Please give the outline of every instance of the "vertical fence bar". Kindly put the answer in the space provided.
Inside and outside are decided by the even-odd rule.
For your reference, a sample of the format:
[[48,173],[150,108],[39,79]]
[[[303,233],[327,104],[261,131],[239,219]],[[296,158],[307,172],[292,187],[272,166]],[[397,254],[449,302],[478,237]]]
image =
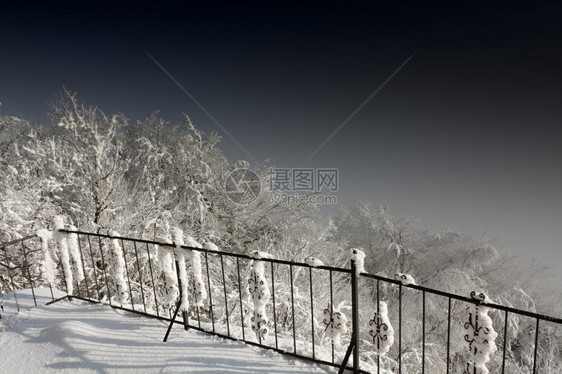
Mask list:
[[351,279],[352,313],[352,336],[354,349],[353,350],[353,373],[359,373],[360,366],[359,337],[359,307],[358,284],[358,275],[356,269],[356,264],[353,259],[351,262]]
[[133,293],[132,295],[132,290],[131,286],[129,273],[125,247],[123,239],[121,239],[121,243],[123,254],[125,266],[124,265],[125,269],[127,281],[129,292],[129,296],[131,300],[131,306],[133,311],[135,311]]
[[[62,262],[61,256],[59,256],[59,268],[61,269],[62,277],[65,287],[67,295],[70,296],[68,292],[69,288],[68,289],[69,285],[67,284],[65,272]],[[59,231],[55,231],[58,233],[59,233]]]
[[505,372],[506,351],[507,346],[507,342],[508,322],[508,311],[505,311],[504,331],[503,351],[502,354],[502,374],[506,373]]
[[132,290],[129,272],[127,258],[127,253],[123,239],[121,239],[121,243],[122,247],[124,261],[125,265],[125,269],[127,281],[129,292],[129,296],[131,300],[131,305],[133,312],[135,309],[134,304],[134,300]]
[[402,285],[400,282],[399,287],[399,305],[398,332],[398,370],[399,374],[403,373],[402,372]]
[[10,262],[11,262],[8,257],[6,246],[3,246],[4,251],[4,255],[8,272],[8,276],[9,276],[12,287],[13,295],[14,293],[14,297],[16,304],[17,310],[19,313],[20,309],[18,299],[17,297],[15,284],[11,270],[11,266]]
[[208,291],[209,297],[209,302],[210,313],[212,325],[212,331],[214,334],[215,330],[215,326],[214,315],[213,307],[212,292],[210,278],[209,264],[208,257],[208,252],[205,252],[206,270],[208,287],[209,293]]
[[[178,272],[178,267],[176,266],[175,255],[173,251],[172,252],[172,271]],[[175,318],[173,313],[172,312],[172,305],[168,305],[168,313],[171,320],[174,320]],[[164,285],[166,286],[167,279],[164,276]],[[179,284],[178,286],[178,292],[179,290]],[[177,310],[176,313],[177,315]]]
[[[37,306],[36,296],[35,295],[32,277],[31,278],[31,273],[29,267],[30,266],[27,259],[27,253],[25,249],[25,245],[23,240],[22,239],[21,246],[22,244],[23,260],[23,266],[25,269],[27,271],[28,279],[31,288],[34,305]],[[24,270],[24,269],[22,269],[22,275]]]
[[[333,273],[331,269],[329,271],[329,278],[330,298],[330,316],[334,315],[333,314]],[[331,362],[334,363],[335,361],[335,352],[334,343],[332,340],[331,349]]]
[[289,266],[290,279],[291,301],[292,321],[293,343],[294,352],[296,355],[297,351],[296,338],[295,319],[294,298],[293,274],[293,266],[291,263]]
[[[171,322],[170,327],[174,322],[175,316],[177,316],[178,311],[182,306],[182,302],[184,293],[184,289],[187,289],[187,285],[183,285],[181,280],[180,273],[180,265],[185,267],[185,263],[182,261],[181,265],[177,259],[175,259],[175,254],[174,256],[176,268],[176,275],[178,283],[179,296],[177,304],[177,309],[174,314],[174,317]],[[189,323],[188,314],[186,310],[182,310],[182,316],[184,328],[187,331],[189,328]]]
[[144,313],[147,313],[147,311],[144,292],[144,283],[141,270],[139,258],[138,253],[138,249],[136,243],[136,241],[133,241],[133,245],[137,267],[138,274],[139,278],[140,289],[143,306]]
[[422,374],[425,374],[425,355],[426,333],[426,295],[425,291],[426,290],[422,291]]
[[86,292],[88,299],[91,299],[90,291],[89,287],[88,276],[85,265],[83,256],[84,258],[82,247],[80,243],[80,238],[79,234],[75,234],[78,245],[78,247],[80,255],[81,264],[83,271],[84,276],[84,280],[86,287]]
[[146,247],[147,257],[149,265],[150,276],[152,284],[153,291],[153,295],[156,311],[156,313],[158,317],[160,316],[159,312],[158,295],[157,297],[156,285],[154,279],[153,269],[152,262],[150,254],[149,247],[148,243],[146,243]]
[[52,301],[54,301],[55,300],[53,292],[51,283],[49,283],[49,288],[51,296]]
[[78,296],[81,297],[82,297],[80,288],[80,284],[77,278],[75,277],[73,277],[73,279],[75,282],[76,287],[75,289],[77,293]]
[[534,345],[535,343],[534,350],[533,369],[532,373],[534,374],[536,373],[537,363],[538,342],[539,330],[539,323],[540,319],[538,318],[536,318],[536,325],[535,338]]
[[238,282],[239,300],[240,306],[240,316],[241,320],[242,336],[242,340],[245,340],[245,331],[244,316],[243,307],[242,290],[241,285],[242,281],[241,277],[239,259],[240,258],[236,257],[237,270]]
[[312,267],[309,267],[309,278],[310,292],[310,296],[311,314],[310,312],[311,320],[311,325],[312,355],[313,361],[315,358],[315,338],[314,317],[314,302],[313,293],[312,272]]
[[[377,279],[376,284],[376,298],[377,306],[376,304],[377,317],[381,318],[380,317],[380,283],[379,279]],[[377,374],[380,374],[380,340],[381,339],[377,338]]]
[[[182,303],[182,285],[179,272],[179,265],[176,259],[174,254],[173,259],[173,264],[175,264],[175,271],[178,283],[178,291],[179,295],[176,303],[174,312],[170,319],[170,322],[163,340],[163,342],[167,342],[169,335],[177,317],[177,315],[180,310]],[[184,313],[183,323],[185,330],[188,330],[188,323]]]
[[106,271],[106,265],[103,252],[103,248],[102,244],[101,237],[98,237],[100,253],[101,257],[102,265],[102,271],[104,276],[106,287],[106,289],[108,297],[109,305],[112,305],[110,288]]
[[[82,292],[80,286],[80,282],[77,277],[73,276],[73,280],[75,281],[76,286],[76,290],[78,297],[82,297]],[[73,261],[73,257],[71,253],[70,252],[70,248],[68,248],[69,260],[72,265],[73,268],[78,265],[77,263]],[[70,236],[74,234],[68,232],[66,233],[67,243],[71,242],[70,241]],[[78,245],[78,237],[76,237],[76,242]],[[86,278],[85,274],[84,273],[84,278]],[[76,271],[76,269],[73,270]]]
[[226,319],[227,329],[227,336],[231,337],[230,336],[230,327],[229,320],[228,301],[227,292],[225,275],[224,266],[223,256],[224,255],[220,254],[220,259],[222,275],[223,285],[224,294],[225,308]]
[[271,272],[272,288],[272,292],[273,312],[274,325],[275,339],[275,346],[277,350],[278,348],[278,341],[277,320],[276,312],[275,291],[275,285],[274,268],[274,264],[275,263],[271,262]]
[[98,285],[98,280],[95,261],[93,253],[90,235],[87,235],[87,239],[89,248],[90,258],[91,256],[92,265],[94,276],[94,281],[95,281],[97,297],[98,301],[101,301],[99,283]]
[[355,260],[351,259],[351,269],[350,278],[351,288],[352,320],[352,331],[351,340],[340,367],[338,374],[343,374],[348,366],[349,358],[353,352],[353,363],[352,370],[354,374],[359,372],[360,361],[359,354],[359,310],[358,287],[358,275]]
[[450,337],[451,317],[451,297],[448,297],[448,312],[447,333],[447,358],[446,362],[447,374],[449,374],[450,370]]

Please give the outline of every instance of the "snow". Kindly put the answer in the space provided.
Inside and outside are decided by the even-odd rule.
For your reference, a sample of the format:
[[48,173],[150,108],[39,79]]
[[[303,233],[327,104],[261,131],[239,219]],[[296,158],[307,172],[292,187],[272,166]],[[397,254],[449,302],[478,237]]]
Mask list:
[[213,251],[218,252],[219,250],[219,248],[212,242],[208,240],[203,247],[209,251]]
[[[125,266],[126,268],[125,260],[123,254],[123,249],[120,244],[118,239],[114,238],[111,238],[111,266],[113,272],[114,286],[113,294],[116,300],[121,304],[125,304],[129,297],[127,290],[127,283],[125,279]],[[118,232],[114,231],[111,231],[109,236],[116,237],[120,236]]]
[[157,248],[158,256],[158,265],[163,277],[164,287],[160,287],[160,299],[162,300],[162,304],[167,308],[173,306],[179,293],[179,290],[177,286],[176,274],[174,265],[173,248],[166,246],[154,246]]
[[415,279],[409,274],[401,273],[397,273],[394,275],[394,279],[399,281],[403,284],[401,285],[416,285]]
[[257,259],[270,259],[274,257],[272,255],[268,253],[263,251],[259,251],[255,250],[256,251],[252,251],[249,255],[254,258]]
[[16,168],[11,165],[8,165],[8,168],[13,175],[18,175],[18,172]]
[[[268,332],[268,324],[269,320],[266,313],[266,307],[271,297],[269,287],[265,273],[265,266],[263,261],[255,261],[251,264],[250,275],[248,281],[248,292],[253,303],[253,316],[251,319],[251,327],[260,341],[265,338]],[[260,252],[260,258],[267,258],[268,254],[264,252]]]
[[342,309],[344,308],[344,302],[342,302],[332,310],[331,305],[328,305],[328,308],[323,311],[323,322],[326,327],[325,330],[327,337],[331,339],[333,345],[338,345],[342,344],[341,335],[347,333],[347,324],[348,320]]
[[69,294],[73,294],[73,276],[70,261],[69,251],[67,241],[67,234],[58,230],[64,229],[64,218],[61,216],[55,216],[53,220],[54,229],[53,232],[53,237],[57,243],[60,258],[64,274],[66,287]]
[[188,235],[186,238],[186,242],[185,244],[190,247],[197,248],[202,248],[201,244],[198,242],[192,237]]
[[172,228],[172,235],[173,241],[176,245],[176,260],[178,264],[179,275],[181,291],[180,294],[181,294],[180,311],[187,312],[189,308],[188,291],[188,276],[186,267],[186,263],[185,250],[180,247],[184,244],[183,235],[183,231],[178,228]]
[[373,342],[375,346],[375,350],[377,350],[381,356],[387,354],[394,342],[394,329],[390,322],[388,315],[388,306],[386,302],[382,301],[379,304],[378,313],[375,311],[373,319],[368,322],[372,326],[368,333],[373,337]]
[[[194,296],[195,301],[194,304],[199,307],[203,307],[204,302],[207,298],[207,293],[203,279],[201,257],[200,252],[192,250],[189,253],[189,259],[192,272],[193,279],[192,286],[192,293]],[[186,240],[186,244],[191,247],[197,248],[201,248],[201,244],[194,240],[191,236],[187,236]]]
[[357,276],[361,274],[362,273],[366,273],[364,265],[365,258],[365,254],[362,250],[354,248],[355,249],[351,249],[351,259],[356,262],[355,263],[356,269],[356,274]]
[[305,263],[312,267],[314,267],[323,266],[324,264],[321,260],[314,257],[308,257],[306,258],[305,259]]
[[[70,258],[72,264],[72,268],[74,272],[74,278],[77,282],[81,282],[85,278],[82,265],[82,261],[79,248],[78,237],[75,233],[70,233],[67,237],[67,241]],[[71,231],[77,231],[76,227],[70,224],[69,229]]]
[[[70,373],[74,374],[97,373],[109,374],[176,373],[196,372],[207,373],[327,373],[335,370],[278,354],[272,351],[249,346],[242,343],[223,339],[193,330],[186,331],[177,324],[172,330],[167,343],[162,342],[168,323],[101,305],[75,300],[63,300],[48,306],[42,304],[51,300],[49,289],[36,289],[40,306],[32,308],[33,302],[29,291],[18,292],[18,300],[28,305],[20,312],[15,314],[15,305],[8,295],[3,295],[5,309],[0,320],[0,345],[2,349],[2,358],[0,362],[0,373]],[[62,295],[56,291],[55,297]]]
[[[478,368],[478,373],[486,374],[489,372],[485,365],[490,361],[490,357],[497,349],[495,342],[498,334],[493,327],[492,320],[488,314],[489,308],[479,304],[470,304],[469,309],[469,323],[465,324],[466,338],[470,343],[469,345],[471,356],[468,366],[469,369]],[[472,298],[481,302],[489,303],[490,299],[483,293],[478,293],[474,291],[470,294]]]
[[40,267],[44,280],[49,284],[53,284],[55,280],[56,274],[56,266],[50,254],[48,242],[53,239],[53,232],[45,229],[37,230],[37,236],[41,239],[42,257]]

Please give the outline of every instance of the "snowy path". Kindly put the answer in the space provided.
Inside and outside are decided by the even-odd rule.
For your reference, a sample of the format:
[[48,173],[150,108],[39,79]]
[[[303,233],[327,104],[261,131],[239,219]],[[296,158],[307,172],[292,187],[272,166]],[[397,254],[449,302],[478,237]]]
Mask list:
[[[75,300],[71,302],[66,300],[47,306],[43,305],[29,309],[23,308],[20,313],[2,312],[0,323],[0,374],[25,373],[97,373],[101,374],[118,373],[184,373],[188,372],[209,373],[306,373],[317,372],[324,373],[333,371],[315,365],[285,357],[277,353],[248,346],[242,343],[225,340],[192,330],[187,332],[179,325],[174,326],[167,343],[162,342],[167,326],[164,322],[113,309],[105,306]],[[22,295],[19,302],[29,303],[29,298]],[[4,305],[9,306],[11,300],[5,300]]]

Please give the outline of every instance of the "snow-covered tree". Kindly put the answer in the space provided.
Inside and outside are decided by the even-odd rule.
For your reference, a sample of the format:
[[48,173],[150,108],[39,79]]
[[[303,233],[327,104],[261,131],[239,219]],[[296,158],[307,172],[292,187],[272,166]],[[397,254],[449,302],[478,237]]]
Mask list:
[[98,108],[79,103],[76,95],[63,88],[59,100],[52,107],[51,119],[57,127],[44,145],[49,147],[47,162],[52,169],[54,175],[63,185],[64,198],[60,203],[68,214],[84,228],[97,229],[115,226],[115,216],[123,214],[123,198],[126,194],[126,185],[124,177],[131,161],[124,157],[123,142],[119,135],[127,124],[127,120],[123,114],[115,114],[108,117]]
[[29,156],[23,147],[37,134],[33,130],[33,126],[26,121],[15,117],[0,117],[0,240],[5,242],[26,236],[34,232],[37,228],[46,227],[51,219],[56,213],[50,196],[57,194],[60,190],[60,185],[44,170],[42,163]]

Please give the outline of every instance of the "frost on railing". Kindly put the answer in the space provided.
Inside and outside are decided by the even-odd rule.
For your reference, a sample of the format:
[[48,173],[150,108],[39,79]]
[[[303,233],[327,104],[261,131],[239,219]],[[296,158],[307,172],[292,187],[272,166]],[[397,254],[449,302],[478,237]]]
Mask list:
[[[194,304],[198,307],[202,307],[204,302],[207,298],[207,292],[205,288],[205,284],[203,280],[201,257],[199,251],[189,250],[189,259],[192,271],[193,278],[192,285],[192,292],[194,299]],[[191,237],[187,235],[187,241],[186,245],[196,248],[201,248],[201,245]]]
[[473,291],[470,297],[479,302],[476,304],[469,304],[469,321],[463,326],[467,332],[464,338],[469,344],[470,354],[470,358],[465,368],[464,374],[486,374],[490,371],[486,368],[486,364],[490,359],[490,355],[494,353],[497,348],[495,344],[495,340],[497,336],[497,332],[493,329],[492,319],[488,316],[489,308],[480,304],[480,302],[489,302],[488,297],[484,294]]
[[[175,246],[175,256],[178,266],[179,281],[181,286],[181,291],[180,310],[186,313],[189,309],[189,276],[187,270],[188,263],[192,274],[191,290],[193,297],[195,307],[202,307],[207,296],[203,278],[200,253],[195,250],[186,249],[181,247],[186,245],[193,248],[203,248],[202,245],[190,236],[186,236],[186,241],[184,241],[184,234],[182,230],[175,227],[172,231],[172,236]],[[210,243],[216,250],[218,250],[214,244]],[[205,246],[206,248],[209,244],[208,242]]]
[[260,259],[271,258],[270,254],[264,252],[256,251],[251,254],[254,259],[250,265],[250,273],[248,281],[248,291],[254,306],[253,312],[253,316],[251,319],[251,327],[260,341],[264,339],[268,332],[268,318],[266,314],[266,307],[271,295],[265,274],[264,261],[259,261]]
[[56,277],[56,265],[53,259],[49,245],[49,241],[53,239],[53,231],[42,229],[37,231],[36,235],[40,238],[41,242],[42,258],[40,262],[40,268],[43,278],[46,283],[50,285],[54,284]]
[[[165,308],[171,308],[179,295],[179,290],[177,286],[177,282],[174,264],[174,257],[173,248],[168,246],[155,246],[158,256],[158,266],[163,277],[164,286],[160,290],[160,299],[164,301],[162,303]],[[171,243],[171,241],[165,239],[165,241]]]
[[[79,249],[78,238],[75,233],[69,233],[67,236],[67,241],[71,264],[71,267],[73,271],[73,275],[76,282],[82,282],[85,278],[84,270],[82,265],[82,261],[81,254]],[[69,229],[71,231],[75,231],[78,229],[74,226],[70,224]]]
[[[54,229],[51,231],[44,229],[38,230],[36,234],[41,239],[42,257],[40,268],[43,279],[46,283],[52,285],[56,279],[56,265],[53,259],[56,255],[49,246],[50,241],[56,242],[56,248],[63,271],[64,279],[66,285],[67,293],[71,295],[74,290],[74,281],[79,282],[85,279],[85,275],[82,266],[82,260],[79,248],[76,234],[70,234],[59,231],[65,229],[64,217],[60,216],[55,216],[53,220],[53,225]],[[69,226],[70,230],[76,230],[75,226]]]
[[394,278],[402,283],[402,285],[416,285],[416,283],[413,277],[409,274],[400,273],[396,273],[394,277]]
[[186,268],[187,263],[185,255],[185,251],[180,247],[184,244],[183,235],[183,231],[177,227],[172,230],[172,235],[173,241],[176,246],[175,254],[178,267],[179,281],[181,289],[181,297],[179,309],[183,312],[187,312],[189,308],[188,293],[188,274]]
[[308,257],[304,259],[305,263],[312,267],[316,267],[323,266],[324,264],[321,260],[314,257]]
[[[535,348],[551,337],[543,329],[527,330],[528,340],[522,340],[523,329],[518,330],[518,311],[505,309],[505,324],[499,307],[491,306],[485,295],[473,292],[472,299],[419,286],[411,274],[397,273],[391,278],[367,273],[365,253],[360,249],[350,250],[355,270],[326,266],[318,258],[306,257],[303,263],[272,259],[268,253],[257,251],[245,254],[223,252],[211,242],[205,241],[203,246],[179,229],[170,230],[172,240],[151,241],[120,238],[115,231],[108,235],[58,232],[65,224],[59,216],[53,231],[41,230],[36,234],[42,239],[40,268],[47,283],[66,281],[69,294],[86,289],[88,298],[92,298],[90,290],[97,291],[98,301],[110,292],[102,292],[108,279],[114,279],[113,298],[123,305],[129,300],[134,311],[134,303],[143,303],[145,314],[167,317],[161,313],[163,307],[169,312],[175,306],[197,319],[199,329],[223,335],[314,359],[337,366],[342,360],[346,347],[360,347],[362,370],[376,372],[372,365],[381,365],[380,369],[414,373],[425,364],[425,372],[444,372],[447,366],[468,374],[484,374],[497,369],[502,357],[495,355],[497,334],[492,325],[493,317],[497,328],[502,331],[503,355],[508,357],[506,368],[539,366],[542,370],[545,366]],[[530,359],[522,365],[513,358],[515,344],[524,345]],[[216,304],[215,293],[220,291],[219,283],[223,285],[224,301]],[[350,288],[360,295],[359,302],[350,301]],[[244,331],[251,327],[259,343]],[[108,252],[108,263],[98,259]],[[468,305],[468,315],[458,305]],[[361,342],[353,346],[351,342],[358,336]],[[240,264],[249,264],[242,274]],[[225,330],[218,324],[230,324]],[[57,279],[56,268],[62,269]],[[51,249],[48,243],[57,243]]]
[[[124,255],[124,250],[121,246],[118,239],[114,238],[110,238],[111,246],[111,262],[110,267],[113,274],[113,295],[120,304],[125,304],[129,297],[127,289],[127,282],[125,279],[125,269],[126,265]],[[113,231],[109,235],[113,237],[119,236],[119,232]]]
[[366,273],[366,272],[364,264],[365,258],[365,254],[362,250],[354,248],[355,249],[351,249],[351,259],[356,262],[355,263],[356,274],[357,276],[361,274],[362,273]]
[[341,336],[346,334],[348,330],[347,327],[347,317],[343,312],[344,302],[343,302],[334,307],[330,303],[328,306],[323,312],[323,322],[325,326],[325,331],[326,335],[331,341],[333,345],[341,345]]
[[53,221],[54,227],[53,237],[56,241],[63,270],[68,294],[73,294],[73,278],[72,271],[70,263],[70,259],[67,240],[67,234],[58,230],[64,229],[64,218],[61,216],[56,216]]
[[388,315],[388,307],[386,302],[382,301],[378,303],[378,311],[375,312],[373,319],[368,322],[371,327],[369,330],[369,334],[372,338],[375,349],[381,356],[386,354],[390,349],[394,342],[394,330],[390,322]]

